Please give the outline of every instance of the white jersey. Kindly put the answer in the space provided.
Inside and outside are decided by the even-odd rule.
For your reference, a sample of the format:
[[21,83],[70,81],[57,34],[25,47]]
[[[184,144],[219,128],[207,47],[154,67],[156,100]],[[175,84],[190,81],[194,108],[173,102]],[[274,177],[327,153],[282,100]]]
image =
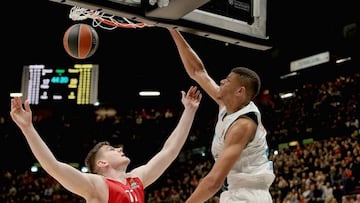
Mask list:
[[224,141],[227,131],[233,122],[237,120],[241,116],[250,112],[254,112],[257,118],[257,122],[258,124],[255,136],[247,145],[242,152],[240,157],[239,157],[227,176],[228,190],[235,192],[241,188],[250,188],[263,190],[268,190],[274,180],[275,176],[273,170],[273,163],[268,159],[269,153],[266,137],[267,133],[261,121],[261,115],[259,110],[253,102],[250,102],[249,104],[240,110],[229,115],[226,115],[226,109],[224,108],[220,109],[216,126],[211,151],[216,162],[216,160],[223,149],[224,145]]

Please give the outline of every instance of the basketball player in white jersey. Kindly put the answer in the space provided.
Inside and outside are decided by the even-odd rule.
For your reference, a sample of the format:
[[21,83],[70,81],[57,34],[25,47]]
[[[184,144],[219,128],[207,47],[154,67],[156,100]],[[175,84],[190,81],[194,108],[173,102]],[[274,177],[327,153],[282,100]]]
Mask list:
[[211,149],[215,162],[212,168],[209,172],[200,182],[196,189],[187,200],[186,203],[202,203],[206,201],[216,194],[222,186],[224,182],[227,182],[227,188],[220,195],[220,203],[272,203],[272,198],[269,189],[275,178],[272,161],[268,160],[268,147],[266,137],[267,132],[262,124],[259,110],[252,100],[259,93],[261,82],[257,73],[247,68],[239,67],[232,69],[230,73],[225,79],[221,80],[219,85],[209,76],[201,60],[184,38],[179,31],[173,29],[169,29],[171,35],[177,47],[178,51],[186,71],[190,77],[198,83],[219,106],[219,112]]

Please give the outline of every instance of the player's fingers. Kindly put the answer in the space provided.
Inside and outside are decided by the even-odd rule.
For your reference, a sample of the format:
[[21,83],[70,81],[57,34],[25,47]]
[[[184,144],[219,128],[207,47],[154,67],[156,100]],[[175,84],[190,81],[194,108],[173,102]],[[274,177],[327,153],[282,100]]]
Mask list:
[[29,100],[26,100],[24,104],[25,110],[25,111],[30,112],[31,111],[30,107],[30,103]]

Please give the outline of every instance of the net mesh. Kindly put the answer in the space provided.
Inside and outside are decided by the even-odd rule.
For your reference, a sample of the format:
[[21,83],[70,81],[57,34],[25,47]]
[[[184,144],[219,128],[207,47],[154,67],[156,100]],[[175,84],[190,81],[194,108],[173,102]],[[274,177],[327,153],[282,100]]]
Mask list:
[[91,19],[92,21],[92,26],[95,27],[101,27],[101,28],[110,30],[118,28],[118,27],[123,28],[140,28],[153,26],[145,23],[133,21],[128,19],[124,17],[120,17],[113,15],[111,15],[101,11],[97,11],[80,7],[76,6],[75,6],[73,7],[72,7],[69,14],[69,18],[75,21],[82,21],[87,19]]

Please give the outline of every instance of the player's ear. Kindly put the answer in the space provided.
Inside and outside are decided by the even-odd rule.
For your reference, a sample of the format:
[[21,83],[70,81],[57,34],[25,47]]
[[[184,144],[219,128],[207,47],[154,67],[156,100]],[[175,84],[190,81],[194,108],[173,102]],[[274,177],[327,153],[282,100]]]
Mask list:
[[108,165],[107,161],[103,160],[98,160],[96,163],[96,164],[99,168],[103,168]]
[[237,88],[237,93],[245,93],[246,89],[245,86],[241,86]]

